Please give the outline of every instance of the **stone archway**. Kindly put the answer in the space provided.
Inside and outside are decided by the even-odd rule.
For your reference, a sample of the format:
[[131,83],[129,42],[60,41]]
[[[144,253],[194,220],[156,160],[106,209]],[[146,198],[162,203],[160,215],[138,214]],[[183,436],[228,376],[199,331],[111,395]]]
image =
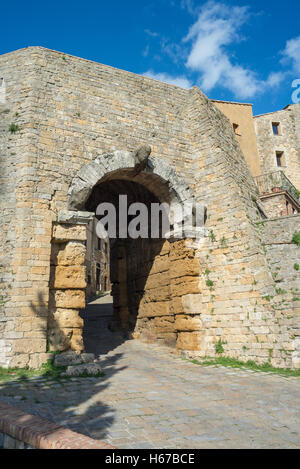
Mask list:
[[[193,203],[193,194],[187,184],[179,178],[172,166],[157,158],[149,158],[151,149],[145,146],[134,152],[118,151],[100,156],[84,166],[73,180],[68,193],[68,211],[61,211],[53,230],[50,285],[50,307],[48,329],[48,341],[50,350],[83,350],[82,331],[83,324],[78,310],[85,307],[85,289],[86,285],[84,261],[85,253],[86,225],[94,214],[102,190],[108,197],[126,190],[135,200],[148,199],[182,204],[186,202]],[[186,244],[186,239],[171,238],[154,240],[122,240],[114,248],[116,267],[112,278],[114,303],[114,319],[122,329],[130,329],[134,337],[147,333],[156,339],[185,348],[185,331],[195,332],[195,336],[189,334],[189,340],[198,341],[201,328],[198,311],[191,308],[191,299],[200,294],[199,287],[199,261],[195,255],[196,251]]]
[[133,177],[137,182],[144,183],[147,179],[147,175],[152,174],[152,179],[151,188],[154,193],[158,190],[164,189],[164,193],[168,192],[173,199],[177,199],[180,204],[193,199],[193,195],[188,185],[184,181],[180,179],[172,166],[167,162],[161,159],[154,157],[150,157],[151,147],[143,146],[135,152],[123,151],[116,151],[102,155],[83,166],[77,175],[73,180],[68,192],[68,210],[82,210],[95,185],[101,180],[104,180],[107,175],[112,175],[115,171],[126,170],[132,170],[138,166],[138,162],[139,154],[145,154],[145,163],[148,162],[143,171],[138,170],[133,175],[129,173],[129,177]]

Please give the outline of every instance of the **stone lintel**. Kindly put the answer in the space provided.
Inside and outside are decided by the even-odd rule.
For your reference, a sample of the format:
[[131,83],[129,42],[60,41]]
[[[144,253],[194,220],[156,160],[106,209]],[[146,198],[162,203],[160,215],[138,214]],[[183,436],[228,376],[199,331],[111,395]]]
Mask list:
[[188,240],[186,239],[195,240],[201,240],[208,236],[209,232],[210,231],[206,228],[202,227],[183,227],[185,228],[181,230],[180,228],[176,230],[172,230],[165,235],[166,239],[171,243],[179,241],[183,239]]
[[94,216],[94,212],[82,211],[81,211],[62,210],[58,212],[58,221],[59,223],[70,224],[80,224],[87,225],[92,220]]

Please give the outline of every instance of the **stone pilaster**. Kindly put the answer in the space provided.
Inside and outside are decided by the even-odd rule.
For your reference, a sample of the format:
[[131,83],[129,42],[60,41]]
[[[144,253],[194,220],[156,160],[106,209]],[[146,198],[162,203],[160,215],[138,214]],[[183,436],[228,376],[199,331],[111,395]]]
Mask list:
[[60,212],[58,218],[59,221],[53,225],[51,253],[49,315],[48,322],[48,346],[51,351],[63,351],[68,350],[83,351],[82,331],[83,325],[83,321],[79,315],[79,310],[85,306],[86,270],[85,264],[86,245],[85,247],[86,235],[86,227],[94,214],[85,212]]

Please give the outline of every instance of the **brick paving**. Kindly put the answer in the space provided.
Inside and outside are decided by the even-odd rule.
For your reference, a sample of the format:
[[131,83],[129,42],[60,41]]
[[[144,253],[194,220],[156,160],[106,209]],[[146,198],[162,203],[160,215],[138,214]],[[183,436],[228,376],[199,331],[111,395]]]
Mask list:
[[300,380],[296,378],[287,378],[271,374],[219,367],[202,367],[183,360],[167,348],[157,345],[128,340],[107,331],[104,316],[99,323],[91,313],[85,327],[90,328],[87,348],[95,346],[96,337],[101,338],[98,348],[105,376],[101,378],[79,378],[65,379],[59,382],[49,379],[37,378],[22,382],[1,383],[0,388],[0,401],[8,403],[31,414],[40,416],[78,432],[120,448],[300,448]]

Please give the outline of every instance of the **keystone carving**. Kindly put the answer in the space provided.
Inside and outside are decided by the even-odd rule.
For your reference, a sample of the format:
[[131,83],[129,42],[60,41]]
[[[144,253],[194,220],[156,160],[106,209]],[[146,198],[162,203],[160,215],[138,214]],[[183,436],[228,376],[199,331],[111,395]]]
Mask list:
[[143,145],[137,149],[133,156],[134,156],[134,163],[135,163],[133,176],[134,175],[135,176],[141,172],[146,168],[151,151],[151,147],[148,145]]

